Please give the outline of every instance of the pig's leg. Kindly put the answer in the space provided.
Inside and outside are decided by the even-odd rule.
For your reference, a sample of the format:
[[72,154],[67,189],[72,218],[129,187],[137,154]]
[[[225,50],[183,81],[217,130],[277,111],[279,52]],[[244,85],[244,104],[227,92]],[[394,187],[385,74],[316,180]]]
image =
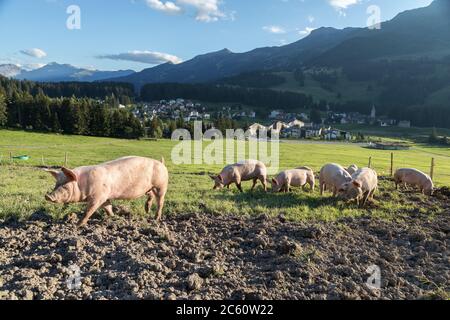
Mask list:
[[156,218],[157,221],[160,221],[162,218],[163,209],[165,200],[166,191],[162,191],[160,190],[158,194],[158,208]]
[[368,193],[364,194],[364,197],[360,207],[363,208],[365,207],[369,198],[370,194],[370,192],[366,192]]
[[113,207],[110,201],[108,201],[103,204],[103,208],[107,214],[108,216],[112,217],[114,216]]
[[253,181],[253,185],[251,189],[251,191],[255,191],[254,190],[257,184],[258,179],[254,179]]
[[263,186],[265,192],[267,192],[267,185],[266,181],[267,181],[266,177],[261,177],[260,180]]
[[286,183],[285,188],[285,192],[287,193],[291,192],[291,182],[288,180]]
[[154,194],[152,190],[148,195],[148,198],[145,205],[145,210],[147,214],[149,214],[151,210],[153,204],[154,198]]
[[87,209],[85,215],[85,216],[82,221],[77,225],[80,227],[82,227],[86,225],[92,216],[106,201],[107,200],[100,200],[102,201],[96,200],[90,200],[88,203]]
[[321,180],[320,185],[320,195],[323,196],[325,191],[325,185]]
[[335,187],[333,187],[333,197],[336,197],[338,192],[338,189]]
[[240,183],[236,182],[236,185],[238,189],[241,193],[243,193],[242,184],[239,182]]

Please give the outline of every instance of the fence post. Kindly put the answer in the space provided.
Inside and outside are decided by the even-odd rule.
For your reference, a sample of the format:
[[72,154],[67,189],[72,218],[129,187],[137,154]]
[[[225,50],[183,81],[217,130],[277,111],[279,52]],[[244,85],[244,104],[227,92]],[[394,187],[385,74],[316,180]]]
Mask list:
[[431,165],[430,176],[432,180],[434,177],[435,162],[435,158],[432,158],[431,163]]
[[44,155],[42,155],[42,166],[45,166]]
[[13,159],[12,152],[9,152],[10,163],[12,164],[13,163]]
[[368,167],[371,168],[372,168],[372,157],[369,157],[369,162]]
[[68,159],[68,155],[66,151],[65,154],[64,166],[67,167]]
[[394,174],[394,153],[391,153],[391,171],[390,169],[391,178]]

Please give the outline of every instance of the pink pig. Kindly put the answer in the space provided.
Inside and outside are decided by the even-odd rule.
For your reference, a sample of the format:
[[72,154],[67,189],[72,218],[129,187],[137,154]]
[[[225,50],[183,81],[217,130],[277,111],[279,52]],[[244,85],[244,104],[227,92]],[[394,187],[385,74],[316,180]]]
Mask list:
[[220,174],[216,176],[212,175],[209,177],[215,182],[214,190],[221,189],[225,187],[229,188],[231,184],[236,184],[236,185],[240,192],[243,192],[242,185],[242,181],[253,181],[252,192],[255,188],[258,180],[262,183],[265,191],[267,191],[267,169],[264,163],[256,160],[248,160],[246,161],[240,162],[233,165],[230,165],[224,168]]
[[103,208],[109,215],[113,214],[112,200],[130,200],[137,199],[144,196],[149,196],[146,205],[146,212],[150,213],[154,198],[157,198],[158,203],[157,220],[161,220],[164,202],[168,186],[169,174],[163,160],[159,161],[141,157],[126,157],[99,165],[82,167],[71,170],[63,167],[61,171],[51,170],[45,170],[55,177],[56,181],[56,185],[54,191],[45,196],[46,200],[53,203],[87,203],[87,208],[84,219],[79,224],[79,226],[84,226],[98,209]]

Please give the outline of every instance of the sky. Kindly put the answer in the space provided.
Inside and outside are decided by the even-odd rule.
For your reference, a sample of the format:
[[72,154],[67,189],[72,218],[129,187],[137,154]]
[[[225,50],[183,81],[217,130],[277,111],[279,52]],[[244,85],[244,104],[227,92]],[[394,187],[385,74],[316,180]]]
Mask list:
[[132,69],[137,71],[167,62],[180,63],[198,55],[226,48],[234,52],[245,52],[259,47],[278,46],[297,41],[306,36],[314,29],[322,26],[339,28],[352,27],[366,27],[374,14],[373,7],[378,8],[381,21],[390,20],[402,11],[429,5],[433,0],[221,0],[34,0],[0,0],[0,64],[11,63],[28,68],[35,68],[52,62],[73,64],[78,67],[102,70]]

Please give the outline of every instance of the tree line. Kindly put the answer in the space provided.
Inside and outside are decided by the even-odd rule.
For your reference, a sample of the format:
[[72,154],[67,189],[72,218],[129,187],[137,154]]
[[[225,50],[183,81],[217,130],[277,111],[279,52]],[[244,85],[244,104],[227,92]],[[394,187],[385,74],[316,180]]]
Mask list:
[[[40,84],[29,82],[22,82],[1,78],[0,83],[0,126],[28,130],[69,134],[124,138],[132,139],[142,137],[144,132],[141,122],[129,110],[117,108],[118,100],[113,94],[101,99],[95,99],[87,97],[78,98],[74,96],[53,98],[46,94]],[[62,83],[53,85],[60,86],[62,91],[66,85]]]
[[214,103],[240,103],[245,105],[254,106],[258,114],[265,114],[268,110],[279,109],[289,112],[300,109],[313,109],[318,107],[311,96],[303,94],[290,92],[278,91],[268,89],[264,89],[236,87],[224,85],[200,84],[160,83],[162,84],[148,84],[142,87],[141,92],[141,99],[144,101],[153,101],[167,99],[174,99],[182,97],[186,99],[204,101]]

